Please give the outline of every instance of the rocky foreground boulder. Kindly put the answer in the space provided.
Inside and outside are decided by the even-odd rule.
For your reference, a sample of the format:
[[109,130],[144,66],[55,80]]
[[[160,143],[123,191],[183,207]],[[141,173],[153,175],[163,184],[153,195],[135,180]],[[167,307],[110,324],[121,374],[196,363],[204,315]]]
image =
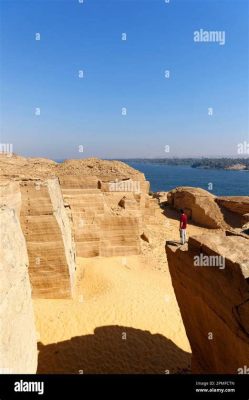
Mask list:
[[224,219],[219,207],[215,201],[215,197],[209,192],[199,188],[187,187],[179,187],[167,193],[167,200],[170,206],[178,210],[183,208],[187,214],[192,221],[204,227],[211,228],[215,229],[224,227],[225,225]]
[[222,234],[206,234],[190,238],[188,246],[174,246],[167,243],[166,248],[169,267],[173,285],[187,334],[192,350],[192,373],[238,374],[246,365],[248,368],[249,352],[249,240],[239,236],[226,236]]
[[235,226],[242,228],[242,231],[249,231],[249,196],[223,196],[218,198],[217,196],[216,201],[222,211],[228,222],[235,222]]
[[248,214],[249,212],[249,196],[220,196],[222,197],[217,197],[216,200],[217,204],[229,210],[230,211],[240,215]]
[[[31,289],[28,272],[28,256],[24,236],[19,221],[19,215],[21,204],[21,195],[18,183],[0,182],[0,290],[0,373],[36,373],[37,365],[37,346],[36,333],[31,295]],[[9,207],[5,204],[9,203]]]

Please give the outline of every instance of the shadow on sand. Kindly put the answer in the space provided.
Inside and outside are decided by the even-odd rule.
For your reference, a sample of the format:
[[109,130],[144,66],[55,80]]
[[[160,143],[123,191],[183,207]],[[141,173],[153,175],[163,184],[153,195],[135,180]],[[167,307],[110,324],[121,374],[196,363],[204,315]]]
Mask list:
[[167,369],[171,373],[190,373],[190,360],[191,354],[184,351],[178,347],[170,340],[159,334],[152,334],[148,332],[128,327],[116,326],[106,326],[96,328],[93,334],[78,337],[74,337],[68,340],[53,344],[45,345],[38,343],[39,354],[38,365],[38,373],[70,373],[77,374],[82,373],[87,374],[91,373],[95,374],[130,373],[140,373],[165,374]]

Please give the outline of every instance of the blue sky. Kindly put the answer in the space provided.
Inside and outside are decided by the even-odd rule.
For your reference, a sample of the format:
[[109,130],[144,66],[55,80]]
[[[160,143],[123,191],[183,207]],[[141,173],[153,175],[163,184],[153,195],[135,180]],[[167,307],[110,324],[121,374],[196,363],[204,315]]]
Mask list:
[[[1,0],[1,143],[12,143],[14,152],[28,156],[40,156],[58,159],[96,156],[108,158],[237,155],[237,145],[248,140],[248,112],[249,106],[248,83],[248,0],[172,0],[167,4],[162,0],[84,0],[83,5],[77,0],[9,1]],[[194,31],[201,29],[208,31],[225,31],[225,46],[216,42],[193,42]],[[79,70],[84,70],[84,78],[78,78]],[[165,78],[165,70],[170,70],[170,79]],[[36,33],[41,33],[40,41],[35,40]],[[127,41],[121,40],[122,33],[126,33]],[[213,115],[208,115],[208,108],[213,108]],[[40,108],[40,115],[35,115],[36,108]],[[127,111],[127,115],[122,115],[123,106]],[[169,153],[165,153],[165,146],[169,146]]]

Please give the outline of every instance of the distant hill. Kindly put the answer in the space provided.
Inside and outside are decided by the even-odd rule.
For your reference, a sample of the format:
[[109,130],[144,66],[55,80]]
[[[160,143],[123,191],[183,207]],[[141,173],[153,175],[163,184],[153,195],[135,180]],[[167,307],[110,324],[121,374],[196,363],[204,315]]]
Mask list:
[[187,165],[191,166],[192,168],[215,169],[238,170],[249,170],[249,158],[165,158],[145,159],[136,159],[122,160],[124,161],[150,163],[170,165],[172,166]]

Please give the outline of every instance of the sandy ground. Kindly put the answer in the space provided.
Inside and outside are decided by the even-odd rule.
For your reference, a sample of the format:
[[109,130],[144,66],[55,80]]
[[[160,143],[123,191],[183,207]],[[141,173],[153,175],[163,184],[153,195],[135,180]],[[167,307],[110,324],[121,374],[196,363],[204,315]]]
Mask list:
[[[179,223],[175,212],[167,209],[164,216],[159,208],[154,223],[147,227],[150,243],[142,242],[143,255],[136,256],[78,259],[78,264],[74,297],[72,300],[34,300],[34,304],[39,345],[39,358],[38,373],[44,373],[168,373],[190,373],[190,363],[191,351],[174,293],[169,272],[164,248],[166,240],[179,240]],[[189,234],[193,235],[205,231],[205,229],[189,225]]]
[[[189,354],[189,346],[181,320],[171,284],[166,274],[149,270],[148,266],[141,263],[140,257],[131,256],[127,257],[115,257],[108,259],[78,259],[77,289],[74,300],[38,300],[34,301],[37,320],[37,328],[42,343],[39,347],[39,372],[66,372],[77,373],[82,370],[86,373],[123,372],[146,372],[163,373],[166,369],[172,373],[188,368],[190,359]],[[56,346],[53,342],[60,342]]]

